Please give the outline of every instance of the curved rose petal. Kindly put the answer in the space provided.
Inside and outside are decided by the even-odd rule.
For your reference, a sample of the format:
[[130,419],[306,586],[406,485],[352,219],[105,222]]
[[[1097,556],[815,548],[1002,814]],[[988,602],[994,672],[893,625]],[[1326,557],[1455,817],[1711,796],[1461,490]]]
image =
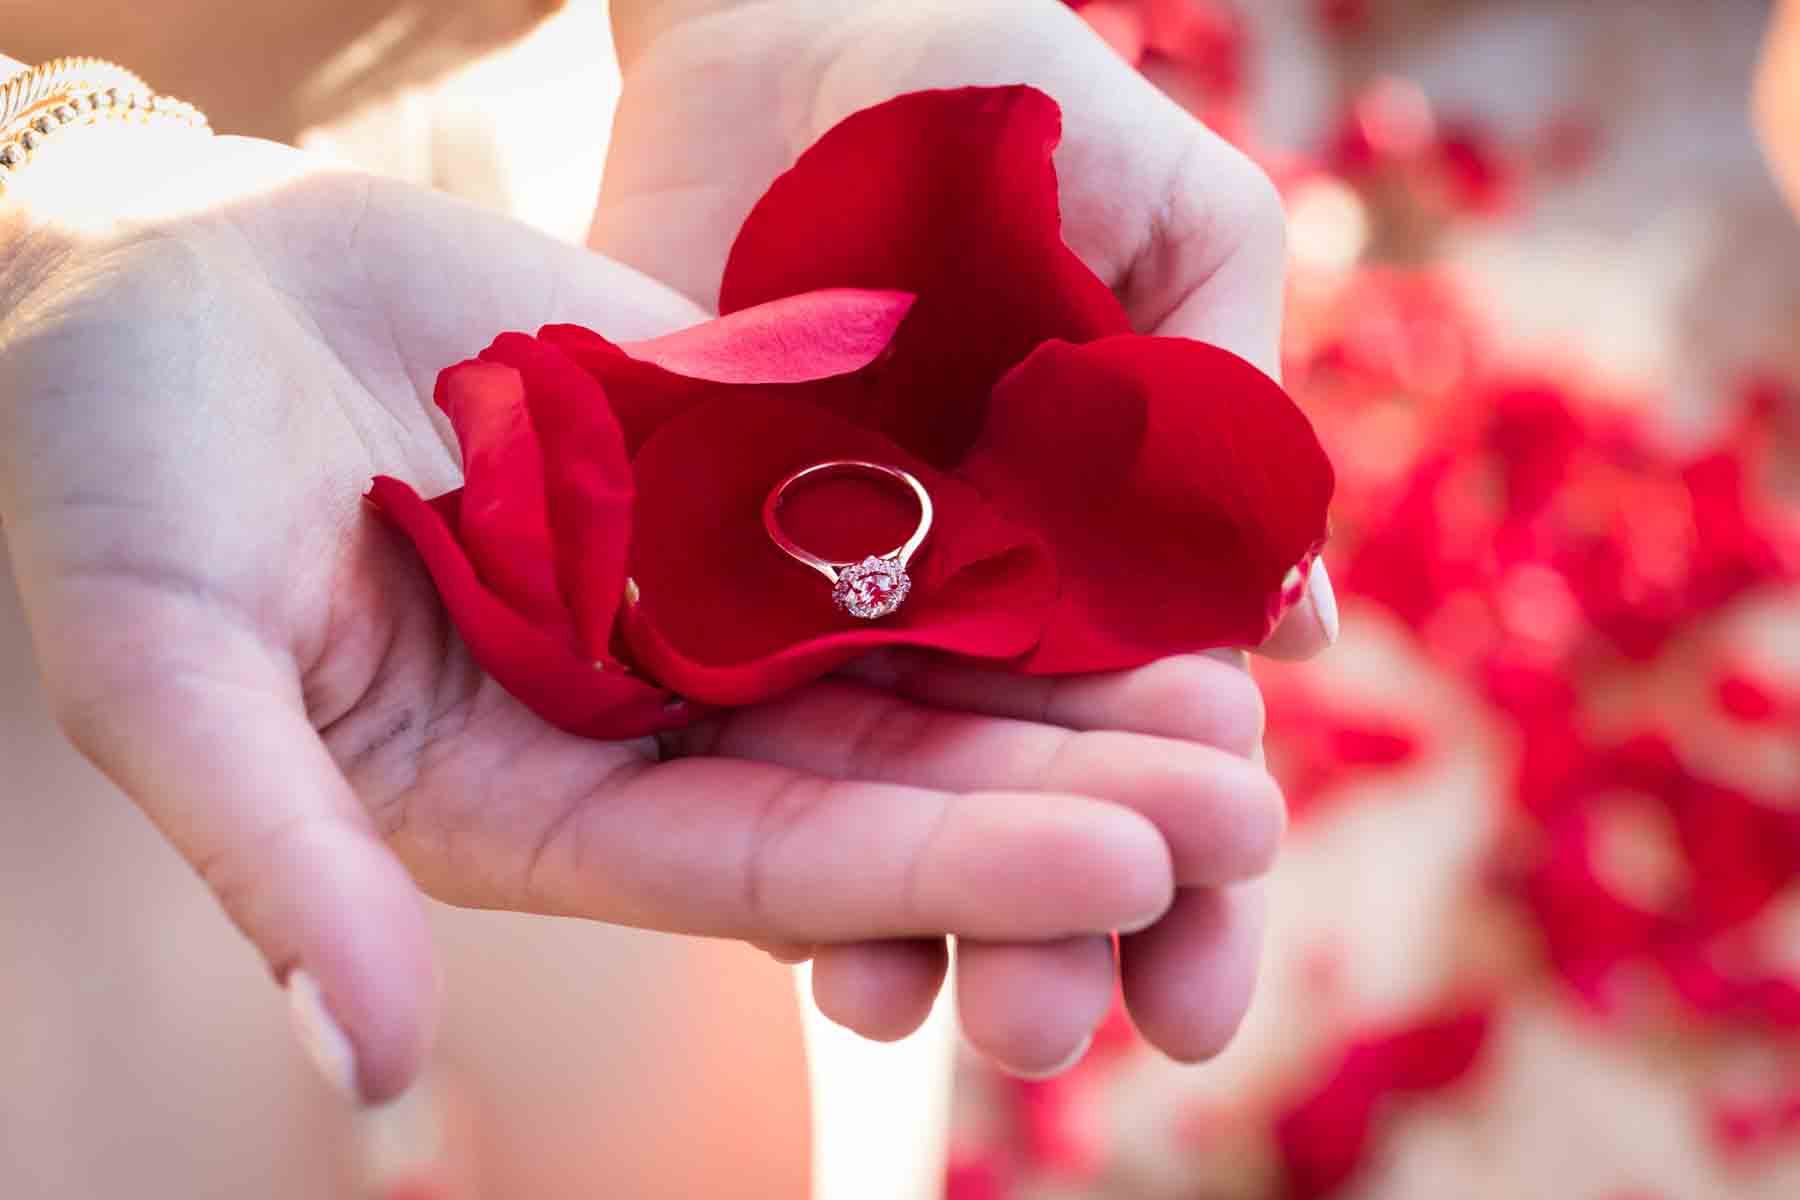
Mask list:
[[626,344],[620,348],[631,356],[687,377],[731,384],[798,383],[851,373],[870,364],[887,348],[916,299],[910,293],[846,288],[832,288],[781,298],[654,339]]
[[1425,1092],[1449,1087],[1467,1076],[1477,1064],[1495,1023],[1492,1009],[1486,1002],[1477,1002],[1460,1009],[1449,1011],[1397,1030],[1360,1048],[1360,1052],[1379,1060],[1389,1089],[1402,1092]]
[[606,393],[591,375],[554,347],[522,334],[504,333],[480,356],[483,361],[512,367],[521,378],[531,420],[545,448],[543,484],[555,572],[585,655],[592,660],[606,659],[623,593],[632,514],[632,477],[621,430],[608,405]]
[[987,428],[959,474],[973,482],[1001,510],[1045,534],[1061,580],[1061,596],[1027,669],[1036,674],[1126,669],[1172,654],[1225,645],[1261,644],[1279,615],[1285,577],[1324,541],[1334,473],[1306,418],[1273,380],[1227,351],[1191,340],[1127,335],[1079,347],[1052,342],[1033,355],[996,388]]
[[667,421],[718,393],[723,385],[706,380],[689,377],[633,357],[625,349],[586,327],[565,324],[545,326],[538,334],[538,341],[553,347],[571,359],[601,385],[621,430],[628,456],[635,456],[649,437]]
[[481,578],[509,605],[534,624],[567,630],[571,618],[557,585],[545,502],[543,452],[526,404],[524,383],[516,370],[471,359],[446,369],[438,377],[434,399],[452,422],[461,449],[465,478],[455,530],[457,538]]
[[1425,1015],[1408,1025],[1365,1033],[1345,1043],[1335,1067],[1279,1111],[1272,1129],[1284,1169],[1288,1195],[1298,1200],[1311,1200],[1337,1194],[1358,1172],[1372,1152],[1381,1108],[1401,1095],[1429,1093],[1456,1085],[1475,1068],[1488,1044],[1496,1020],[1491,1004],[1480,1003],[1443,1013]]
[[428,504],[403,482],[387,477],[376,477],[367,498],[409,538],[423,560],[454,623],[476,662],[511,694],[548,723],[578,736],[608,739],[633,738],[686,725],[698,712],[665,690],[616,668],[603,669],[513,610],[483,584],[452,535],[444,514],[456,515],[454,499],[445,496]]
[[823,290],[775,300],[664,337],[621,346],[580,325],[548,325],[539,332],[539,339],[559,349],[600,382],[623,432],[628,452],[634,455],[648,437],[667,420],[719,393],[721,385],[785,384],[802,390],[801,385],[860,371],[885,353],[915,299],[908,293],[844,288]]
[[876,429],[935,466],[948,468],[975,442],[991,386],[1041,342],[1054,337],[1079,343],[1130,330],[1118,298],[1064,244],[1052,153],[1062,134],[1057,103],[1033,88],[1015,86],[912,93],[854,114],[828,132],[773,184],[745,222],[728,260],[720,296],[720,311],[731,312],[789,295],[826,287],[896,288],[919,295],[917,304],[895,338],[893,354],[872,372],[827,390],[832,408]]
[[[980,658],[1015,658],[1035,644],[1056,585],[1048,558],[1030,533],[1003,520],[968,485],[940,476],[881,437],[801,401],[747,389],[678,416],[651,438],[634,462],[639,492],[631,572],[642,598],[625,613],[624,634],[636,663],[646,673],[698,700],[719,704],[750,704],[822,675],[868,649],[892,644],[931,647]],[[877,621],[862,621],[836,610],[825,578],[776,549],[762,525],[761,508],[770,488],[793,469],[817,462],[845,458],[889,463],[915,473],[933,495],[936,516],[931,539],[912,564],[913,592],[899,612]],[[914,512],[898,491],[851,479],[797,492],[782,521],[787,534],[820,553],[847,557],[890,550],[911,530]]]

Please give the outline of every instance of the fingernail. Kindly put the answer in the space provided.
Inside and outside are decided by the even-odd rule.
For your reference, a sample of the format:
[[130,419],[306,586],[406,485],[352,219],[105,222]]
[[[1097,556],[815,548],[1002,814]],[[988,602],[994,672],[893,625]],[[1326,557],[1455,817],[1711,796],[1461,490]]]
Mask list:
[[394,1101],[364,1111],[359,1122],[366,1174],[384,1200],[392,1200],[396,1197],[429,1197],[445,1194],[440,1184],[445,1171],[446,1139],[444,1097],[432,1080],[424,1077]]
[[356,1080],[356,1064],[353,1044],[328,1011],[316,979],[303,969],[297,968],[290,972],[286,987],[292,1024],[300,1043],[319,1072],[334,1089],[351,1101],[360,1101]]
[[1340,630],[1340,618],[1334,590],[1323,557],[1315,560],[1310,572],[1307,586],[1309,595],[1328,644],[1336,643]]
[[1084,1058],[1093,1043],[1094,1036],[1091,1031],[1065,1059],[1045,1070],[1034,1072],[1008,1069],[1015,1077],[1029,1081],[1044,1081],[1059,1075],[1072,1068]]

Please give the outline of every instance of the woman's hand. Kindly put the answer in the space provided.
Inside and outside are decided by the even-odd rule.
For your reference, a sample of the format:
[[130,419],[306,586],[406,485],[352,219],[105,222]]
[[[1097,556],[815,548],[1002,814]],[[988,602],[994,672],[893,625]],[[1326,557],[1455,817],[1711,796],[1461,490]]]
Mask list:
[[[996,941],[1053,939],[1149,925],[1169,907],[1177,868],[1203,858],[1217,878],[1250,876],[1266,865],[1280,817],[1265,780],[1193,746],[1146,737],[1066,735],[1058,724],[1117,724],[1105,684],[1064,691],[1048,720],[946,715],[843,680],[708,725],[685,757],[659,764],[654,745],[584,742],[545,726],[475,669],[413,554],[359,499],[374,473],[397,474],[431,495],[458,482],[457,458],[429,400],[435,373],[507,329],[572,319],[630,340],[695,321],[696,308],[631,270],[433,194],[349,173],[319,173],[303,155],[269,143],[122,127],[65,132],[16,181],[0,216],[0,518],[48,691],[66,731],[186,856],[309,1014],[329,1072],[368,1101],[393,1096],[414,1076],[431,1033],[435,970],[417,889],[453,903],[573,915],[658,929],[786,944],[953,935]],[[1179,797],[1207,793],[1247,814],[1237,841],[1164,816]],[[995,686],[969,707],[1016,708]]]
[[[613,0],[625,85],[591,244],[712,306],[735,230],[772,180],[828,128],[852,112],[914,89],[1027,82],[1052,94],[1064,108],[1064,139],[1057,153],[1066,236],[1073,249],[1121,295],[1139,330],[1217,342],[1272,372],[1278,367],[1285,222],[1267,176],[1136,75],[1058,0],[911,0],[904,4],[823,0]],[[1260,936],[1260,899],[1251,877],[1272,860],[1281,824],[1279,794],[1260,766],[1261,702],[1238,656],[1176,659],[1125,675],[1046,683],[898,658],[862,675],[914,700],[1038,724],[1035,779],[1130,804],[1151,818],[1169,841],[1180,895],[1163,921],[1121,939],[1118,968],[1133,1018],[1151,1042],[1178,1059],[1203,1059],[1224,1046],[1248,1005]],[[1116,970],[1106,938],[1083,937],[1036,945],[963,937],[957,956],[964,1030],[975,1045],[1014,1070],[1044,1072],[1076,1055],[1110,1003]],[[770,948],[783,957],[815,956],[815,994],[826,1014],[872,1037],[900,1036],[921,1021],[947,970],[942,940]],[[958,731],[966,716],[947,714],[870,730],[879,745],[907,748],[887,771],[851,755],[837,763],[839,773],[951,788],[1018,786],[1018,760],[981,752]],[[1290,657],[1312,653],[1336,637],[1336,608],[1322,564],[1303,602],[1263,650]],[[741,732],[708,745],[779,754],[770,741]]]

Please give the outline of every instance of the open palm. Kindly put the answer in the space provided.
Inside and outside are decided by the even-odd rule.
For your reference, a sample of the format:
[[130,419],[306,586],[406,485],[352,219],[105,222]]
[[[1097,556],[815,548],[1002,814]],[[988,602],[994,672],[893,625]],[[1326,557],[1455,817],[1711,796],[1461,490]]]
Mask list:
[[[1200,856],[1221,879],[1259,871],[1271,853],[1280,815],[1260,774],[1201,746],[1108,734],[917,705],[876,687],[839,679],[707,725],[665,763],[654,745],[583,742],[544,725],[484,677],[465,654],[413,554],[359,500],[373,474],[395,474],[430,494],[455,486],[458,460],[429,401],[434,374],[504,329],[579,320],[623,339],[649,336],[697,319],[694,306],[630,270],[425,191],[315,168],[300,154],[268,143],[226,138],[158,142],[154,180],[136,193],[134,213],[84,227],[32,215],[78,212],[81,156],[119,172],[123,150],[96,129],[25,175],[23,212],[0,230],[7,312],[0,338],[0,516],[45,679],[66,730],[195,865],[280,978],[305,980],[347,1036],[338,1065],[364,1099],[390,1097],[413,1077],[430,1035],[436,985],[417,889],[454,903],[576,915],[673,931],[806,944],[949,933],[994,939],[1045,939],[1148,924],[1168,907],[1176,869]],[[1068,689],[1056,702],[1096,726],[1185,680],[1152,674]],[[1219,842],[1212,823],[1133,811],[1169,807],[1201,787],[1240,818],[1241,836]],[[1254,695],[1248,709],[1197,706],[1254,740]]]
[[[1058,99],[1064,112],[1064,138],[1056,154],[1066,240],[1119,295],[1140,332],[1193,337],[1225,346],[1273,373],[1277,366],[1284,256],[1281,205],[1266,175],[1136,75],[1058,0],[911,0],[904,4],[846,4],[838,0],[618,0],[613,7],[625,84],[590,244],[671,284],[697,303],[712,306],[737,228],[772,181],[827,129],[854,112],[911,90],[979,84],[1033,84]],[[1179,1059],[1204,1058],[1224,1045],[1248,1003],[1261,931],[1257,888],[1181,851],[1190,835],[1220,846],[1240,843],[1244,808],[1213,804],[1216,783],[1194,775],[1187,794],[1153,806],[1128,788],[1106,794],[1151,814],[1171,844],[1180,896],[1164,919],[1121,940],[1117,968],[1133,1018],[1152,1042]],[[1093,739],[1096,728],[1157,739],[1149,763],[1165,763],[1172,744],[1255,755],[1261,714],[1253,690],[1228,659],[1178,658],[1151,668],[1166,691],[1150,696],[1142,673],[1036,685],[912,658],[855,672],[923,702],[1062,723]],[[1114,994],[1115,956],[1107,939],[1088,937],[1035,945],[963,937],[956,955],[964,1029],[977,1045],[1016,1067],[1050,1066],[1076,1052]],[[909,1030],[944,976],[946,947],[938,940],[787,949],[815,957],[815,995],[829,1015],[875,1037]],[[1310,596],[1264,649],[1288,655],[1310,654],[1335,635],[1335,611],[1320,567]],[[1103,689],[1118,698],[1101,712],[1053,703],[1049,697]]]

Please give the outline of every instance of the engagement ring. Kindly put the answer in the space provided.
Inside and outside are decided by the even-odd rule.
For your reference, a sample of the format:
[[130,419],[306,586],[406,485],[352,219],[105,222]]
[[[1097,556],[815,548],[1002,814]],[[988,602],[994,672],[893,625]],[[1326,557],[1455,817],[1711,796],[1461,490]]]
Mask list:
[[[762,509],[765,528],[774,544],[794,560],[820,573],[833,585],[832,598],[839,608],[855,617],[872,620],[892,614],[904,602],[912,585],[906,569],[926,540],[933,521],[933,505],[927,489],[915,476],[897,467],[865,461],[835,460],[811,465],[789,474],[771,490]],[[827,560],[800,547],[780,527],[776,519],[787,493],[798,483],[845,475],[873,475],[908,487],[920,508],[917,528],[902,545],[886,553],[857,560]]]

